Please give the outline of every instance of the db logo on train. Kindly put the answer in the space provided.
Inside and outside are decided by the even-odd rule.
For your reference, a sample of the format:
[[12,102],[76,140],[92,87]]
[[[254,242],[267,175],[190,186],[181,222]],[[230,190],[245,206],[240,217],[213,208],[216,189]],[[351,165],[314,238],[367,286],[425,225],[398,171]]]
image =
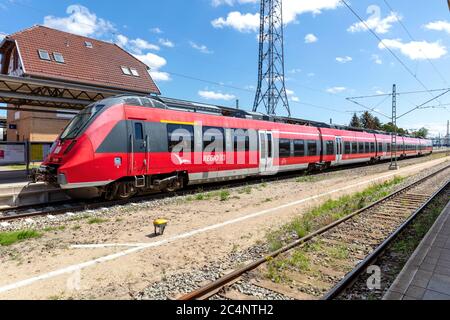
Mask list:
[[5,151],[4,150],[0,150],[0,159],[4,159],[5,155]]

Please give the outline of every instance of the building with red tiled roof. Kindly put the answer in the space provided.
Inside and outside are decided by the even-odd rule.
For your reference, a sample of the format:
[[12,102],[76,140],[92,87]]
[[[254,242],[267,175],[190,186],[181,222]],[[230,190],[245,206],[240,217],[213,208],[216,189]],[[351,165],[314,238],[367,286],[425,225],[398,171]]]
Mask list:
[[[123,49],[115,44],[69,33],[37,25],[5,37],[0,46],[1,61],[0,74],[73,83],[140,93],[145,94],[160,94],[159,89],[151,77],[145,64]],[[8,111],[8,141],[53,141],[68,122],[67,116],[60,118],[56,115],[31,112],[18,112]]]

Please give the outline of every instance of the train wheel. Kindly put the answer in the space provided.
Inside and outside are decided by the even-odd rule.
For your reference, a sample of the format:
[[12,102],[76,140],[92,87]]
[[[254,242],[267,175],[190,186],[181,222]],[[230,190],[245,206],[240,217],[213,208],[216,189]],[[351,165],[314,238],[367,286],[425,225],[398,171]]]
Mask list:
[[116,198],[119,199],[123,200],[131,198],[136,192],[135,187],[134,187],[132,182],[121,182],[117,191]]
[[172,193],[177,191],[183,188],[184,186],[184,179],[180,177],[176,182],[169,186],[163,191],[167,192]]

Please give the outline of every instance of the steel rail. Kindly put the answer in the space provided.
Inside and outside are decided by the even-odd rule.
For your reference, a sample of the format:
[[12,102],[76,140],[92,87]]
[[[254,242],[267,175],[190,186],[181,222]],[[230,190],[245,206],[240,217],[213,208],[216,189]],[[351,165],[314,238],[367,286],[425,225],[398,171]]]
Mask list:
[[246,273],[253,270],[280,255],[311,240],[316,237],[328,231],[358,215],[376,206],[381,203],[393,198],[418,185],[444,171],[450,168],[450,165],[447,166],[436,171],[431,174],[412,183],[405,187],[349,215],[326,226],[280,249],[253,262],[222,277],[206,285],[179,298],[178,300],[184,301],[201,299],[205,297],[208,298],[211,293],[216,292]]
[[356,279],[375,261],[376,261],[389,245],[417,218],[429,205],[439,195],[450,185],[450,180],[437,191],[419,208],[398,228],[387,238],[368,256],[361,262],[325,295],[321,300],[331,300],[337,297],[353,284]]

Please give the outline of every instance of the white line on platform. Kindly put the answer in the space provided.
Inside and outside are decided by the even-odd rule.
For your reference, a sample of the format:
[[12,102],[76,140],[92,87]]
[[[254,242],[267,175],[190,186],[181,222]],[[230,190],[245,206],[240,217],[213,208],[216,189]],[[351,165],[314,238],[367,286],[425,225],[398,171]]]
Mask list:
[[126,244],[98,244],[78,245],[74,245],[70,246],[70,248],[75,249],[95,249],[104,248],[123,247],[139,247],[144,246],[149,244],[147,243],[142,243],[128,244],[124,243]]
[[[189,238],[198,234],[218,229],[229,225],[234,224],[257,217],[261,216],[304,203],[309,201],[318,199],[356,187],[365,185],[413,170],[429,165],[429,163],[409,167],[401,172],[398,171],[365,181],[350,185],[321,194],[313,196],[282,205],[274,208],[268,209],[220,223],[174,236],[170,238],[142,245],[120,252],[102,257],[82,263],[74,265],[57,270],[34,277],[7,285],[0,288],[0,293],[2,293],[30,285],[36,282],[56,277],[62,275],[71,273],[98,264],[110,261],[142,251],[151,248],[160,246],[182,239]],[[442,163],[443,161],[436,163],[436,165]]]

